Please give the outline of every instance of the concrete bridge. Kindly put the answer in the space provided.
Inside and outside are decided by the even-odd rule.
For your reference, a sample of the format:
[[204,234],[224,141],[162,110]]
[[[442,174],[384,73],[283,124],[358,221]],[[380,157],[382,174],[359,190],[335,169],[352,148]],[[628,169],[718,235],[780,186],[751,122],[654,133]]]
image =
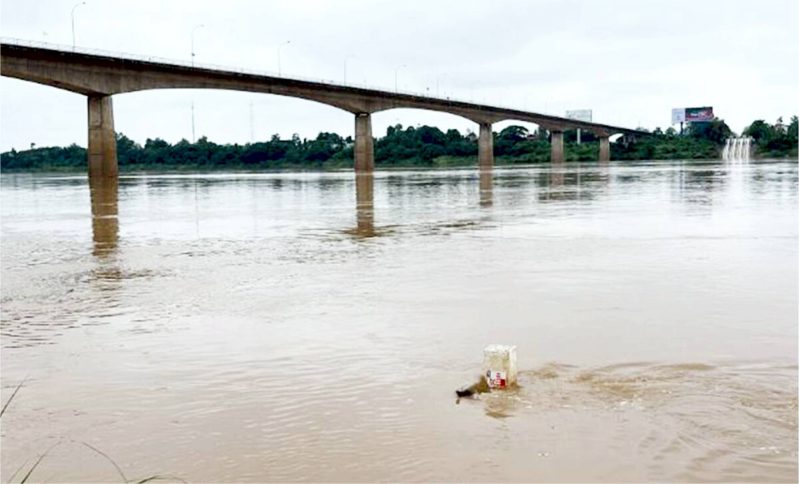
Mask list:
[[481,104],[314,81],[190,65],[173,62],[28,45],[21,42],[2,40],[0,44],[0,75],[56,87],[85,95],[88,99],[88,157],[90,177],[114,177],[118,174],[113,114],[112,95],[152,89],[182,88],[222,89],[266,93],[301,98],[329,105],[353,113],[355,120],[354,166],[356,173],[371,173],[374,169],[374,150],[370,114],[394,108],[414,108],[451,113],[471,120],[479,125],[478,160],[480,169],[490,169],[494,164],[492,124],[504,120],[514,120],[534,123],[551,132],[551,160],[556,163],[564,160],[563,130],[578,128],[592,132],[599,138],[599,161],[607,161],[610,157],[609,137],[614,134],[641,135],[645,133],[630,129]]

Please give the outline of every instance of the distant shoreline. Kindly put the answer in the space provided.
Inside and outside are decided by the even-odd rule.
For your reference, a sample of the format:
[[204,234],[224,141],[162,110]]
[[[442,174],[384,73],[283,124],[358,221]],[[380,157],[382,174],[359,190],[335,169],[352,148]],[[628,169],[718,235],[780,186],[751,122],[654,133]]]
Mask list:
[[[120,166],[120,174],[141,174],[156,173],[160,174],[203,173],[279,174],[284,173],[351,173],[354,167],[312,167],[290,166],[282,168],[264,168],[237,166],[225,166],[214,167],[194,165],[188,165],[180,166],[171,165],[167,166]],[[404,165],[398,164],[390,166],[375,166],[375,172],[428,171],[436,171],[447,170],[457,171],[478,170],[476,157],[471,163],[441,165],[437,166],[422,166],[410,164]],[[0,173],[9,174],[82,174],[87,171],[88,167],[50,167],[45,166],[36,168],[2,169]],[[695,159],[647,159],[625,160],[611,160],[611,163],[633,163],[642,162],[661,163],[690,162],[698,164],[714,164],[725,163],[719,158],[697,158]],[[533,162],[505,161],[497,159],[494,166],[498,168],[522,168],[540,167],[551,164],[551,162]],[[794,155],[784,157],[777,157],[751,158],[751,162],[766,162],[799,161]],[[565,164],[598,165],[598,161],[566,161]]]

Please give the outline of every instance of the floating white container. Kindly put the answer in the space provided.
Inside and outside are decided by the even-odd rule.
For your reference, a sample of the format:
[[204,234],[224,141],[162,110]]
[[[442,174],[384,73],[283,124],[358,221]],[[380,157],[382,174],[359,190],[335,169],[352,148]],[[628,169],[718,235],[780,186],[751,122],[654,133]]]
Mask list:
[[484,347],[483,374],[485,375],[489,385],[493,389],[504,389],[516,385],[517,381],[516,350],[516,346],[494,344]]

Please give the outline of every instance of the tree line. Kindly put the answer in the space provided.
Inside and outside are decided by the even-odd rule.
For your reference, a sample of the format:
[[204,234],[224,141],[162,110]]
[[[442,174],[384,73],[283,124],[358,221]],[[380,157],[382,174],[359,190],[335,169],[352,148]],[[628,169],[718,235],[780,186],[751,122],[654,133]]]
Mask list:
[[[193,143],[184,139],[174,144],[158,138],[148,139],[142,146],[119,132],[117,136],[118,159],[121,170],[240,169],[267,170],[296,169],[314,170],[352,167],[354,142],[351,136],[343,137],[335,133],[322,132],[314,139],[301,139],[297,134],[286,140],[274,135],[267,141],[244,144],[217,144],[203,137]],[[440,167],[475,165],[477,156],[477,135],[469,130],[464,134],[454,128],[443,132],[438,127],[394,125],[388,128],[385,136],[375,140],[375,162],[377,167]],[[616,160],[657,159],[718,159],[725,141],[734,134],[723,120],[718,119],[711,122],[691,124],[682,135],[671,128],[664,131],[658,127],[647,136],[639,136],[631,141],[611,143],[611,157]],[[494,151],[497,164],[521,164],[547,162],[550,158],[549,132],[540,128],[532,132],[523,126],[511,125],[494,134]],[[86,149],[73,144],[67,147],[50,147],[13,150],[0,154],[0,169],[29,171],[86,169]],[[797,115],[786,125],[780,117],[774,125],[761,120],[754,121],[741,133],[754,139],[756,157],[797,157]],[[582,143],[578,145],[576,129],[564,132],[565,156],[568,161],[589,161],[598,159],[598,139],[590,132],[581,132]]]

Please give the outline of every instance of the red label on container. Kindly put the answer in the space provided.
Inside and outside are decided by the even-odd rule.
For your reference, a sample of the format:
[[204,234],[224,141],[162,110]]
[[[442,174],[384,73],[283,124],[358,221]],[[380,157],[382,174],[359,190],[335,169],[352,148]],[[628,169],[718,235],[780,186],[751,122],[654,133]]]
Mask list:
[[493,388],[505,388],[507,383],[505,372],[489,370],[487,374],[489,386]]

